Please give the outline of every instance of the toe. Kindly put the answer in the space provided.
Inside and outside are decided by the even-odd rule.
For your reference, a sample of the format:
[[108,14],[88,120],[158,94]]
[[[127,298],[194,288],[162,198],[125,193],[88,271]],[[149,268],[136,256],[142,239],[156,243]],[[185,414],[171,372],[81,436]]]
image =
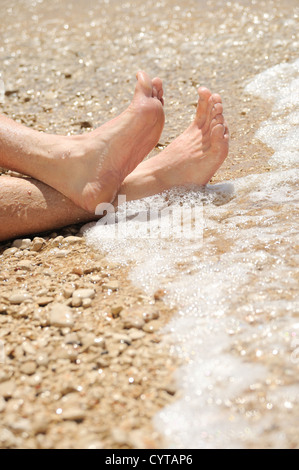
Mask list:
[[210,128],[211,130],[218,124],[224,124],[224,118],[222,114],[219,114],[217,115],[212,119]]
[[135,92],[136,94],[140,94],[140,93],[148,97],[152,97],[153,89],[152,82],[150,78],[146,72],[142,71],[138,71],[136,75],[137,81]]
[[153,96],[158,98],[161,102],[163,104],[164,104],[163,95],[163,84],[161,79],[157,77],[152,80],[153,94]]
[[220,149],[219,148],[223,149],[227,140],[226,135],[227,129],[226,125],[218,123],[212,128],[211,133],[211,144],[212,148],[216,149]]
[[202,127],[206,121],[209,104],[209,100],[211,96],[211,94],[210,90],[204,87],[200,87],[198,90],[198,94],[199,96],[196,113],[195,121],[198,127]]
[[206,113],[205,120],[202,127],[202,132],[204,133],[209,132],[212,119],[213,119],[213,109],[214,105],[213,96],[210,96],[209,100],[208,100]]
[[215,103],[212,109],[211,115],[212,119],[218,115],[222,115],[223,111],[223,107],[221,103]]

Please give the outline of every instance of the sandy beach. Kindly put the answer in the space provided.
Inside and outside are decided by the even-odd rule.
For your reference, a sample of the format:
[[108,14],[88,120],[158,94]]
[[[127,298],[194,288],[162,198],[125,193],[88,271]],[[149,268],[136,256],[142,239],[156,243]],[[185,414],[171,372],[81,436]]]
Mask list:
[[[298,55],[298,6],[295,0],[262,2],[251,1],[229,2],[184,0],[184,2],[162,1],[153,6],[153,2],[137,0],[133,2],[103,1],[3,1],[1,5],[0,48],[0,69],[5,91],[0,107],[0,113],[39,131],[72,135],[90,131],[123,111],[131,100],[137,70],[144,69],[152,76],[160,76],[164,82],[166,123],[159,143],[149,156],[156,155],[187,127],[194,115],[198,86],[203,85],[221,94],[231,137],[229,156],[212,180],[212,184],[251,174],[265,173],[271,170],[267,160],[274,151],[255,137],[259,124],[270,116],[271,104],[244,91],[244,86],[252,77],[276,64],[293,62]],[[177,310],[165,304],[163,288],[150,297],[128,279],[129,266],[109,262],[103,254],[87,245],[78,225],[46,233],[30,235],[0,243],[0,448],[54,449],[59,448],[162,448],[168,444],[153,426],[152,419],[159,410],[177,400],[180,395],[172,375],[182,363],[161,340],[161,330]],[[298,429],[285,429],[289,448],[297,447]],[[271,439],[266,435],[259,445],[265,447],[273,445]],[[17,176],[4,169],[0,170],[2,174]]]

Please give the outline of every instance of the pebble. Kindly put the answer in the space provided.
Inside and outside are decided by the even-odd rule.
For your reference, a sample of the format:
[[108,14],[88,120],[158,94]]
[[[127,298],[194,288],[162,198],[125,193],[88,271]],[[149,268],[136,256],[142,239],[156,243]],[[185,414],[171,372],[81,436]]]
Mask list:
[[36,362],[34,361],[29,361],[22,364],[21,364],[20,368],[20,372],[21,372],[27,375],[31,375],[35,373],[36,369]]
[[5,250],[4,249],[3,255],[10,256],[15,254],[18,250],[18,248],[16,247],[13,247],[9,248]]
[[6,371],[0,369],[0,383],[4,382],[9,380],[11,376],[11,374],[10,374]]
[[74,323],[73,318],[73,316],[71,308],[65,305],[58,303],[53,303],[51,307],[51,309],[49,313],[49,317],[50,325],[60,327],[72,327]]
[[[94,289],[85,288],[81,288],[74,291],[72,297],[72,306],[74,307],[78,307],[82,305],[83,302],[85,307],[85,308],[91,305],[91,299],[95,296],[95,292]],[[85,301],[88,300],[88,302]]]
[[37,365],[42,366],[47,366],[49,362],[49,358],[47,353],[45,352],[41,352],[37,355],[36,360]]
[[0,414],[3,410],[4,412],[5,406],[6,408],[6,403],[5,399],[1,396],[0,397]]
[[62,418],[65,420],[82,421],[85,417],[86,414],[84,410],[78,407],[73,407],[63,410],[62,414]]
[[13,380],[9,380],[0,384],[0,396],[1,396],[5,399],[11,398],[13,396],[16,386],[15,382]]
[[53,246],[58,246],[64,241],[64,237],[61,235],[59,236],[57,236],[51,240],[52,247]]
[[128,433],[124,430],[118,427],[116,427],[111,430],[111,435],[115,443],[119,445],[125,445],[128,441]]
[[31,300],[32,298],[28,292],[16,292],[9,297],[9,302],[13,304],[20,304],[26,300]]
[[13,448],[17,446],[18,442],[18,441],[14,435],[10,430],[6,428],[2,428],[1,430],[0,428],[0,438],[1,448]]
[[40,251],[43,246],[45,245],[45,240],[43,238],[39,237],[35,237],[32,242],[31,247],[31,251],[35,251],[36,252]]
[[124,317],[123,324],[124,328],[129,329],[133,328],[142,329],[145,323],[143,319],[137,316],[129,316],[125,318]]
[[69,236],[64,238],[64,243],[72,244],[79,243],[84,243],[84,238],[82,237],[73,236]]
[[23,260],[19,262],[16,267],[19,269],[23,270],[30,271],[32,270],[34,266],[30,260]]
[[34,347],[30,342],[26,341],[25,340],[22,344],[23,352],[24,350],[25,354],[34,354],[36,353],[36,349]]
[[83,308],[89,308],[91,306],[92,302],[90,298],[86,298],[82,300],[82,304]]
[[73,291],[74,293],[74,288],[70,287],[65,287],[63,290],[63,294],[64,298],[69,299],[71,296],[72,298]]
[[78,334],[76,332],[72,332],[72,333],[67,334],[64,339],[65,344],[79,344],[80,342],[80,340]]
[[52,254],[57,258],[64,258],[68,256],[70,252],[69,250],[60,249],[58,248],[53,248],[55,249],[51,250]]
[[142,312],[142,316],[145,322],[149,322],[149,321],[158,319],[159,317],[159,311],[157,310],[150,309],[148,310],[149,311],[145,310]]
[[140,339],[144,337],[145,335],[146,334],[142,331],[137,329],[136,330],[132,328],[129,333],[129,336],[132,341]]
[[12,247],[15,247],[19,249],[24,250],[30,248],[31,243],[31,239],[17,239],[12,243]]
[[76,289],[73,293],[73,298],[77,297],[78,298],[94,298],[95,294],[95,293],[94,289],[88,288],[82,288],[80,289]]
[[163,325],[164,324],[159,321],[154,321],[147,323],[143,326],[142,330],[148,333],[155,333],[161,329]]
[[30,432],[31,426],[30,420],[25,418],[20,418],[16,420],[14,415],[10,415],[8,420],[6,421],[6,425],[15,433],[21,433],[25,432],[26,433]]
[[32,425],[32,430],[34,434],[44,433],[47,431],[49,424],[49,420],[45,414],[39,413],[39,414],[35,416]]
[[103,284],[103,288],[105,289],[109,289],[113,291],[114,291],[118,290],[119,286],[119,282],[116,280],[110,280],[112,281],[108,281]]
[[43,306],[44,306],[52,302],[53,300],[53,298],[48,296],[42,296],[37,299],[37,301],[38,305]]
[[123,305],[121,304],[115,304],[111,306],[111,312],[114,318],[118,316],[122,310],[123,309]]

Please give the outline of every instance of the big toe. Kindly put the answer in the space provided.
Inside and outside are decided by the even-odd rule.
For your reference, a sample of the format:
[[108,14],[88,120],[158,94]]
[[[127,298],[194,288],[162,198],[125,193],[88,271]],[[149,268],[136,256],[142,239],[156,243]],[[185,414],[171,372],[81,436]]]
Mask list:
[[198,126],[201,127],[203,126],[207,118],[208,112],[209,99],[212,95],[210,90],[208,88],[204,87],[200,87],[198,90],[198,94],[199,96],[197,106],[195,121]]
[[151,97],[153,92],[153,88],[152,81],[146,72],[142,71],[138,71],[136,75],[137,81],[137,83],[135,89],[135,94],[142,94],[148,97]]

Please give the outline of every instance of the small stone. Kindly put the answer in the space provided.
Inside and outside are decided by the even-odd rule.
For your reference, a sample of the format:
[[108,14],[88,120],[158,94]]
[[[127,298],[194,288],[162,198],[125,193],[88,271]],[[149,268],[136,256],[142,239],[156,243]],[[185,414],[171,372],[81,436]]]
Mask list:
[[150,322],[151,320],[155,320],[159,318],[159,311],[150,309],[148,310],[149,311],[145,310],[142,312],[142,316],[145,322]]
[[163,387],[163,388],[167,393],[171,395],[175,395],[177,391],[177,387],[174,381],[172,381],[170,382]]
[[4,382],[9,380],[11,376],[11,374],[10,374],[6,371],[0,369],[0,383]]
[[119,289],[119,282],[116,280],[110,280],[112,281],[108,281],[103,284],[103,288],[105,289],[109,289],[113,291],[115,291]]
[[11,398],[12,397],[16,387],[15,382],[11,380],[7,381],[6,381],[0,384],[0,396],[1,396],[5,399]]
[[24,341],[22,344],[23,352],[24,350],[25,354],[31,355],[29,354],[35,354],[36,352],[35,348],[32,345],[29,341]]
[[84,273],[84,271],[82,267],[80,266],[74,266],[71,271],[74,274],[78,274],[76,275],[82,276]]
[[80,288],[82,289],[78,289],[73,292],[73,298],[79,298],[83,299],[88,298],[94,298],[95,294],[95,293],[94,289],[88,288]]
[[91,306],[92,302],[90,298],[85,298],[82,300],[82,304],[83,308],[89,308]]
[[21,433],[26,432],[26,433],[30,432],[31,426],[30,420],[25,418],[18,418],[16,421],[14,416],[11,416],[7,423],[7,424],[9,427],[15,433]]
[[123,305],[121,304],[115,304],[111,306],[111,312],[113,316],[114,317],[120,316],[119,315],[123,308]]
[[112,428],[111,433],[112,438],[115,443],[119,445],[126,445],[124,444],[128,443],[128,433],[124,430],[118,427],[114,427],[116,428]]
[[70,287],[65,287],[63,290],[63,294],[64,298],[68,299],[69,298],[71,297],[74,291],[74,289]]
[[14,255],[18,250],[18,248],[16,247],[13,247],[9,248],[5,250],[4,249],[3,255],[8,256]]
[[63,258],[67,257],[70,252],[69,250],[62,250],[56,249],[54,255],[55,253],[56,258]]
[[71,303],[72,307],[80,307],[82,303],[82,299],[79,297],[74,297],[73,299],[72,297]]
[[80,340],[77,333],[76,332],[72,332],[72,333],[67,334],[64,339],[65,344],[79,344],[80,342]]
[[18,440],[10,430],[6,428],[0,428],[0,438],[1,448],[13,448],[17,446]]
[[[0,304],[0,315],[7,315],[8,310],[8,306],[4,304]],[[1,275],[0,278],[1,280]]]
[[103,348],[104,349],[106,347],[106,343],[104,338],[102,337],[96,337],[94,340],[93,345],[99,347]]
[[56,236],[56,237],[52,239],[51,244],[54,246],[58,246],[63,242],[64,238],[61,234],[60,236]]
[[48,356],[46,352],[41,352],[37,355],[36,360],[37,365],[42,366],[47,366],[49,362],[49,360]]
[[64,327],[70,327],[74,324],[72,312],[71,308],[65,305],[58,303],[53,303],[50,310],[49,317],[50,325],[59,327],[63,328]]
[[4,412],[5,406],[6,408],[6,403],[5,399],[1,396],[0,397],[0,414],[3,410]]
[[115,332],[116,333],[111,333],[110,336],[111,340],[118,342],[125,343],[127,343],[129,346],[131,343],[131,337],[129,335]]
[[32,270],[34,266],[30,260],[22,260],[17,264],[16,268],[22,270],[30,271]]
[[145,335],[146,334],[142,331],[138,330],[133,330],[133,329],[131,330],[129,335],[132,341],[140,339],[144,337]]
[[12,246],[22,250],[29,249],[31,244],[31,239],[17,239],[13,242]]
[[36,417],[35,415],[32,425],[32,430],[34,434],[45,433],[46,433],[49,425],[49,421],[47,417],[43,414],[39,413]]
[[23,363],[20,367],[20,372],[21,372],[27,375],[31,375],[35,373],[36,369],[36,362],[34,361],[30,361]]
[[8,280],[10,276],[8,271],[5,270],[1,272],[0,275],[0,280]]
[[43,306],[44,306],[52,302],[54,298],[46,296],[42,296],[37,299],[37,301],[38,305]]
[[35,237],[32,242],[31,247],[31,251],[35,251],[36,252],[40,251],[43,246],[45,245],[45,240],[43,238],[39,237]]
[[166,290],[161,289],[157,289],[159,290],[155,291],[154,296],[154,298],[157,302],[157,300],[161,300],[166,294],[167,293]]
[[126,318],[124,318],[123,323],[124,328],[128,329],[135,328],[140,329],[143,327],[145,323],[143,319],[137,316],[129,316]]
[[85,411],[82,409],[78,407],[73,407],[63,410],[62,415],[63,419],[65,420],[82,421],[85,417]]
[[95,335],[92,333],[83,333],[79,335],[81,344],[82,344],[83,348],[83,350],[87,349],[93,344],[95,339]]
[[32,298],[28,292],[16,292],[9,297],[9,302],[13,304],[20,304],[26,300],[31,300]]
[[64,238],[64,243],[72,244],[79,243],[84,243],[84,241],[83,237],[71,236],[69,236]]
[[154,321],[147,323],[143,326],[142,330],[148,333],[155,333],[161,329],[163,325],[161,322],[157,321]]

